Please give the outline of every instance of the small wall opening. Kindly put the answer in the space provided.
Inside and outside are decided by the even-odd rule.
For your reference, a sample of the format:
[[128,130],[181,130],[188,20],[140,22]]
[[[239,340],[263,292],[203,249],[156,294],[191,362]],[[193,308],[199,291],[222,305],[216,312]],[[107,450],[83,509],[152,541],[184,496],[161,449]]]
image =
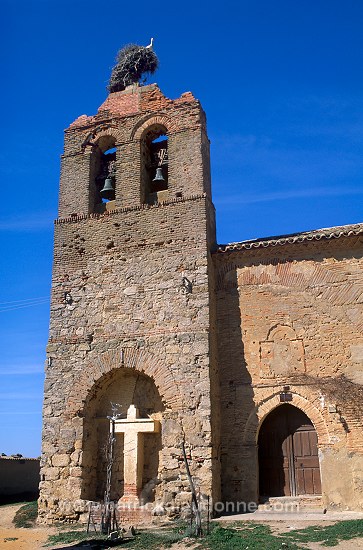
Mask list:
[[90,186],[90,211],[101,213],[114,207],[116,184],[116,156],[117,152],[115,144],[115,139],[111,136],[102,136],[93,149],[91,161]]
[[161,125],[153,125],[145,131],[141,139],[141,203],[155,204],[167,199],[168,181],[168,140],[167,131],[165,127]]

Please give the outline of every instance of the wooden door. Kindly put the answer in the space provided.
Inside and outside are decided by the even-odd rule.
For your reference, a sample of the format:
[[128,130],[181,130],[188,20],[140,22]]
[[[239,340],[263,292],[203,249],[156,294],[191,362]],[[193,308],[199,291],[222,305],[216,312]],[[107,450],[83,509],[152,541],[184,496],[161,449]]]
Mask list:
[[293,435],[293,441],[294,463],[296,486],[296,495],[313,494],[321,494],[321,486],[319,462],[317,448],[317,436],[313,426],[301,426]]
[[259,437],[259,463],[260,497],[273,496],[291,496],[307,494],[321,494],[320,474],[317,445],[317,438],[315,430],[310,420],[302,411],[288,404],[284,404],[278,407],[268,415],[261,427]]

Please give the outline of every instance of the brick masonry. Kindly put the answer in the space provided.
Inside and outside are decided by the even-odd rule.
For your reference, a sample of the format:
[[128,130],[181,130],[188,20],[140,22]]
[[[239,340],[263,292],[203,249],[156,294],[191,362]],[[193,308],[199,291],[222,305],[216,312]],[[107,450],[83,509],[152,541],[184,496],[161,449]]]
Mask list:
[[[191,497],[181,455],[181,440],[186,442],[195,483],[203,496],[210,495],[215,503],[220,500],[254,501],[258,499],[257,437],[262,420],[278,405],[282,386],[290,385],[294,404],[310,417],[318,434],[324,501],[331,508],[363,508],[362,449],[362,290],[361,275],[362,235],[356,234],[329,241],[287,243],[282,246],[229,250],[216,246],[214,209],[211,196],[209,150],[205,114],[190,92],[175,100],[166,99],[156,85],[128,87],[125,91],[110,94],[95,116],[81,115],[66,131],[60,183],[59,217],[56,221],[50,329],[44,400],[43,448],[39,505],[41,522],[83,519],[88,501],[101,501],[104,489],[105,453],[111,400],[118,403],[123,416],[133,402],[144,416],[150,415],[161,422],[161,435],[149,434],[144,439],[146,461],[143,472],[143,500],[168,514],[178,514]],[[146,134],[151,131],[168,134],[168,187],[158,204],[148,205],[142,153]],[[116,199],[103,214],[97,204],[97,156],[112,144],[116,146]],[[122,435],[117,438],[112,498],[121,498],[123,490]]]
[[[313,423],[318,435],[324,504],[331,507],[361,509],[363,503],[361,470],[363,446],[363,374],[362,301],[363,297],[362,274],[362,236],[354,235],[337,240],[289,244],[279,247],[235,251],[214,255],[218,283],[217,288],[218,363],[225,376],[221,377],[221,415],[224,428],[222,435],[222,482],[224,499],[255,501],[258,497],[258,466],[257,455],[258,431],[262,421],[280,402],[279,395],[284,386],[289,386],[292,393],[292,404],[304,411]],[[282,355],[281,342],[285,347]]]

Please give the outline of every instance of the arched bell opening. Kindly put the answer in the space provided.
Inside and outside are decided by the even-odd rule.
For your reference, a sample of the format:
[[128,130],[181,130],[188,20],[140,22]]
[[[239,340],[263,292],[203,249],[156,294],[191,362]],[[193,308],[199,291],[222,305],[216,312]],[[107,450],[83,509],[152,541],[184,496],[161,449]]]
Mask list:
[[168,141],[167,130],[164,125],[156,124],[146,129],[143,134],[140,141],[141,153],[141,203],[155,204],[163,201],[167,199],[168,181]]
[[[153,423],[160,426],[164,408],[161,398],[152,378],[125,368],[119,368],[104,376],[93,388],[85,404],[84,417],[82,487],[82,498],[87,500],[102,501],[105,493],[108,462],[108,445],[110,430],[110,417],[113,413],[112,403],[117,413],[116,429],[114,445],[110,498],[114,501],[118,500],[130,491],[141,499],[143,503],[155,501],[155,489],[158,483],[161,448],[161,430],[153,430]],[[136,433],[135,444],[128,444],[130,433],[126,434],[125,430],[135,430],[135,423],[130,422],[130,414],[137,409]],[[136,467],[138,478],[135,482],[135,488],[130,487],[129,481],[130,473],[124,472],[131,459],[131,468]],[[147,426],[146,431],[143,424]]]
[[261,501],[271,497],[310,495],[321,495],[321,480],[316,431],[309,417],[299,409],[289,404],[282,404],[269,413],[263,421],[258,436],[259,482],[259,493]]
[[116,174],[116,141],[114,137],[110,136],[102,136],[93,147],[91,159],[90,190],[90,203],[91,211],[101,213],[107,210],[111,210],[115,206]]

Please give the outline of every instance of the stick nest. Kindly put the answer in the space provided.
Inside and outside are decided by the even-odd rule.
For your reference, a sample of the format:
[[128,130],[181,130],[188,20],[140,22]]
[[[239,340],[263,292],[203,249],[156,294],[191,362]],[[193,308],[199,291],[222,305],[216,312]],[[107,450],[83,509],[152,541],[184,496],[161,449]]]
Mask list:
[[115,92],[124,90],[126,86],[139,82],[144,74],[153,74],[158,67],[159,62],[157,56],[151,48],[148,48],[134,44],[130,44],[125,46],[119,51],[116,59],[117,63],[112,71],[108,89],[111,92]]

